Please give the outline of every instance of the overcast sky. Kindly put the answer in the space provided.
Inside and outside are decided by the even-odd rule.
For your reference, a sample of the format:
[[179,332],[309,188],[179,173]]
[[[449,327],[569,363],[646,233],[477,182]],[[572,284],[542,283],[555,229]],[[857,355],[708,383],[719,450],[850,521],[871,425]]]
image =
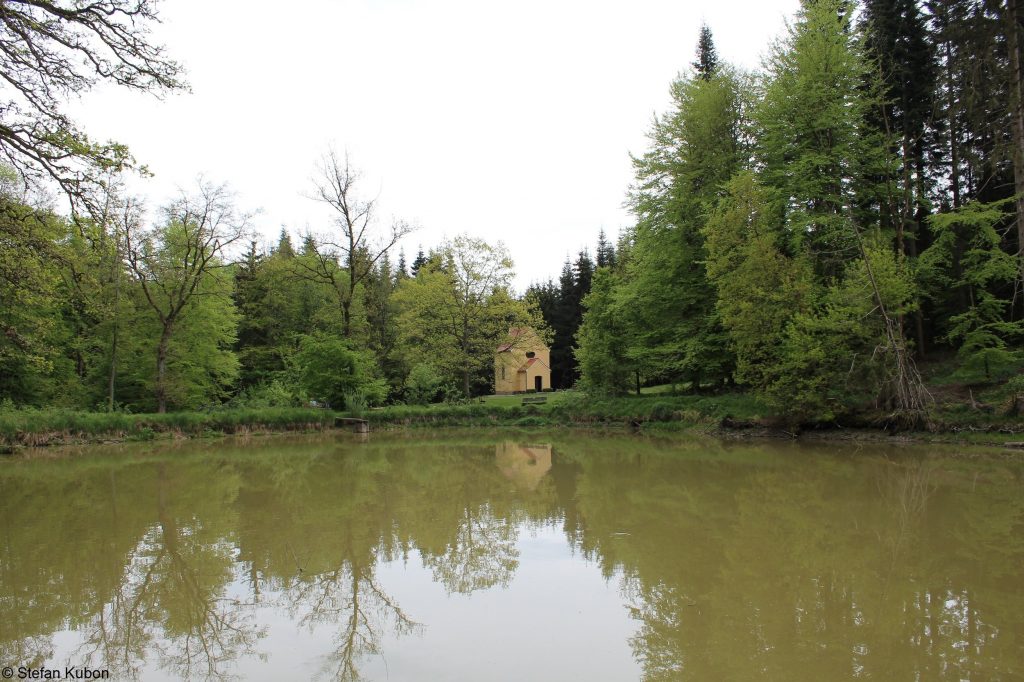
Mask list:
[[316,162],[329,144],[346,151],[364,172],[363,191],[379,198],[383,229],[394,215],[421,227],[402,244],[410,263],[421,243],[425,249],[463,232],[507,245],[515,261],[517,288],[558,275],[566,256],[594,243],[602,226],[613,237],[632,217],[621,207],[632,176],[629,153],[642,153],[652,114],[666,110],[670,81],[692,61],[701,21],[710,25],[721,59],[756,69],[771,40],[779,36],[799,0],[563,1],[500,3],[471,0],[253,1],[165,0],[159,6],[163,22],[155,35],[186,68],[192,92],[161,100],[104,87],[71,106],[74,115],[93,138],[123,141],[156,176],[137,187],[155,208],[180,188],[194,187],[198,175],[234,188],[241,208],[260,211],[253,223],[264,244],[274,243],[283,225],[294,235],[330,231],[329,212],[307,198]]

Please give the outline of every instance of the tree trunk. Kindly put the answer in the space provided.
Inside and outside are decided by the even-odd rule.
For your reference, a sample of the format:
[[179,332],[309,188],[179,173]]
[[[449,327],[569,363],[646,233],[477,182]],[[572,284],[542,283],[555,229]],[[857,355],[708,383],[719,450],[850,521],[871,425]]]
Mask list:
[[114,406],[116,370],[118,335],[118,327],[115,319],[115,323],[112,334],[111,355],[110,368],[108,378],[108,412],[114,412]]
[[165,325],[158,343],[157,352],[157,376],[156,385],[157,411],[161,414],[166,413],[166,386],[165,382],[166,372],[166,360],[168,347],[171,334],[171,325]]
[[955,110],[955,85],[952,72],[952,56],[950,44],[947,40],[945,44],[945,54],[947,74],[947,106],[950,147],[950,186],[954,209],[959,208],[961,204],[959,166],[960,160],[958,142],[958,134]]
[[346,339],[351,337],[351,299],[342,303],[343,327],[343,335]]
[[462,369],[463,389],[465,398],[469,398],[470,394],[470,373],[468,369]]
[[1024,289],[1024,96],[1022,96],[1022,71],[1020,49],[1020,24],[1016,8],[1017,0],[1007,0],[1007,33],[1011,72],[1011,84],[1010,92],[1012,123],[1014,182],[1016,198],[1015,202],[1018,248],[1018,265],[1020,280],[1020,286]]

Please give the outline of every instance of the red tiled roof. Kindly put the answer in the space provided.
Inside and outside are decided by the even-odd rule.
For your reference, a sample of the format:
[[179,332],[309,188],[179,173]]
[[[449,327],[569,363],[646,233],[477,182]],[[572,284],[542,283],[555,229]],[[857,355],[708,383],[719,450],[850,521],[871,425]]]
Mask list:
[[524,372],[536,362],[539,359],[535,357],[527,360],[527,361],[517,372]]

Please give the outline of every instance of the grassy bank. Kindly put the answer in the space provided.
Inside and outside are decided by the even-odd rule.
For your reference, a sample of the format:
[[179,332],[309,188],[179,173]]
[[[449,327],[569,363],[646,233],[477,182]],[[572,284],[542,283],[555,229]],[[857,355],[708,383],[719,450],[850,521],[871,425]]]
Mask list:
[[321,430],[333,426],[335,414],[326,410],[293,408],[264,408],[152,414],[99,413],[58,410],[13,410],[0,412],[0,444],[7,446],[31,446],[109,440],[148,440],[163,436],[196,436],[260,432]]
[[[780,423],[755,397],[742,393],[695,395],[648,394],[614,398],[591,398],[576,392],[545,394],[546,403],[523,405],[523,396],[501,396],[478,399],[466,404],[417,406],[398,405],[347,414],[318,409],[282,408],[239,409],[159,414],[92,413],[56,410],[0,410],[0,447],[10,447],[121,440],[148,440],[163,437],[194,437],[269,432],[326,430],[333,427],[336,415],[365,418],[373,429],[424,427],[485,427],[612,426],[667,431],[699,430],[706,433],[748,436],[791,436],[795,430]],[[937,404],[931,431],[901,434],[902,438],[996,444],[1024,440],[1024,425],[1019,418],[954,402]],[[867,438],[884,436],[885,415],[865,413],[845,422],[806,426],[803,435],[826,438]]]
[[759,418],[763,411],[758,403],[747,395],[736,393],[711,396],[635,396],[615,398],[591,398],[572,392],[546,394],[547,402],[540,404],[522,404],[522,396],[504,396],[481,399],[467,405],[393,406],[369,411],[361,416],[375,426],[467,426],[488,425],[545,426],[576,425],[640,425],[656,423],[671,423],[690,426],[715,426],[728,419],[748,420]]

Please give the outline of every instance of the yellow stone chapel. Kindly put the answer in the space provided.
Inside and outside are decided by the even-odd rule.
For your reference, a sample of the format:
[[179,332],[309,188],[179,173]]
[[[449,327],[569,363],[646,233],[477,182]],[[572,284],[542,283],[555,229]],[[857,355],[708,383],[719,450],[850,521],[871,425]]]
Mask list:
[[512,328],[509,333],[509,341],[496,348],[495,361],[495,394],[502,395],[532,391],[550,390],[551,386],[550,351],[532,328]]

